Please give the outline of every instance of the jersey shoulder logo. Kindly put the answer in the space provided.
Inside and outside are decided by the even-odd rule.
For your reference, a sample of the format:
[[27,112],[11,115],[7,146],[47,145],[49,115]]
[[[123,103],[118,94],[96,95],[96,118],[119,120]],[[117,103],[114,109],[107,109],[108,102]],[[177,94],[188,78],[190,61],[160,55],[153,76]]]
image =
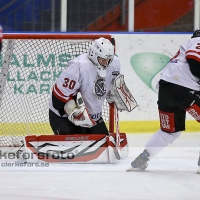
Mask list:
[[98,75],[94,81],[93,90],[93,92],[94,96],[98,99],[102,99],[104,96],[106,92],[105,79],[99,76]]

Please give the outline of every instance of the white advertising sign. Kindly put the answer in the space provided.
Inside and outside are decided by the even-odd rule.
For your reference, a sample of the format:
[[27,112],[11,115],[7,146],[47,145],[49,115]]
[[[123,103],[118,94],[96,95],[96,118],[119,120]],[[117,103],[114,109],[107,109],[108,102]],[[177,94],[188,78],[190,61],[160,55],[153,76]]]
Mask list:
[[157,92],[158,88],[156,87],[160,76],[161,71],[168,61],[175,55],[179,48],[179,45],[188,40],[191,36],[191,34],[112,34],[116,41],[116,54],[120,59],[122,67],[121,72],[125,77],[125,81],[136,100],[139,106],[129,113],[120,113],[120,119],[125,121],[150,120],[158,120],[159,118],[157,110]]

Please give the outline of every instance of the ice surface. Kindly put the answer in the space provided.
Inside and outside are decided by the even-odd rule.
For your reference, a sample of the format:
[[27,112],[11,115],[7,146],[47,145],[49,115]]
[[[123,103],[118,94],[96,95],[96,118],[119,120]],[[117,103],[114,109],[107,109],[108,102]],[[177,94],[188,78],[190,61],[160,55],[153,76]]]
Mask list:
[[143,149],[143,147],[151,134],[127,134],[130,150],[129,157],[115,164],[51,164],[48,166],[43,166],[36,167],[35,165],[29,166],[2,166],[6,164],[1,159],[0,166],[0,200],[27,200],[32,199],[37,200],[41,199],[48,200],[200,200],[200,174],[196,174],[199,153],[200,133],[184,133],[171,145],[164,149],[162,152],[149,162],[149,166],[145,172],[126,172],[126,169],[129,168],[131,162]]

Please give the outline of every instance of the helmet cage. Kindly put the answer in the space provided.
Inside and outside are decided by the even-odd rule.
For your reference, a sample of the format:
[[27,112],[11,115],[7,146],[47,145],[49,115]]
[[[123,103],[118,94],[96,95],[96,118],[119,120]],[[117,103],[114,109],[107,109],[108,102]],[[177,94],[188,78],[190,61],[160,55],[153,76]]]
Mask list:
[[103,58],[99,56],[97,56],[97,60],[98,64],[105,68],[107,68],[112,61],[113,60],[112,56],[107,56],[107,58]]

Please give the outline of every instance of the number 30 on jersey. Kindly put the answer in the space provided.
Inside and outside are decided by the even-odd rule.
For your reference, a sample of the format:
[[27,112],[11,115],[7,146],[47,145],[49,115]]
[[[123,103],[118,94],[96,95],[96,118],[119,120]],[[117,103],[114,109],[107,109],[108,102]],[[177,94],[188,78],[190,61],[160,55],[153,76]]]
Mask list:
[[76,85],[76,81],[72,80],[71,80],[68,78],[64,78],[64,82],[62,86],[66,88],[73,89],[74,89],[75,85]]

